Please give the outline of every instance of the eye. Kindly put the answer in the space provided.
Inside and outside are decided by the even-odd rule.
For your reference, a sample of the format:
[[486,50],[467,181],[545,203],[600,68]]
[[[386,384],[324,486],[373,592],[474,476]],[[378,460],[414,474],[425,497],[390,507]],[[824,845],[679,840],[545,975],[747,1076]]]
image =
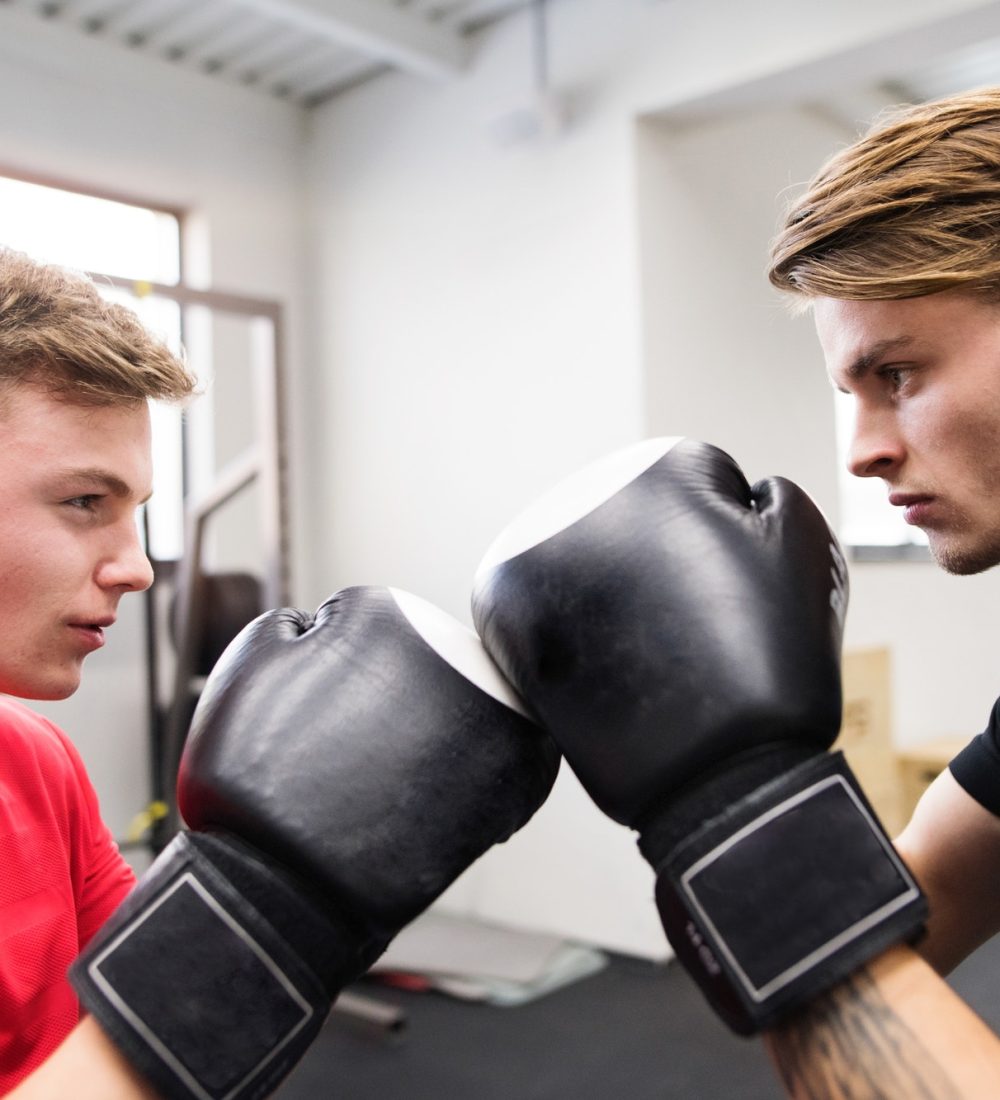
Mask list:
[[86,494],[76,497],[67,499],[63,503],[68,506],[75,509],[88,512],[94,512],[102,498],[100,494]]
[[892,391],[897,392],[904,388],[912,369],[906,366],[888,365],[879,369],[877,373],[880,379],[884,380],[888,385]]

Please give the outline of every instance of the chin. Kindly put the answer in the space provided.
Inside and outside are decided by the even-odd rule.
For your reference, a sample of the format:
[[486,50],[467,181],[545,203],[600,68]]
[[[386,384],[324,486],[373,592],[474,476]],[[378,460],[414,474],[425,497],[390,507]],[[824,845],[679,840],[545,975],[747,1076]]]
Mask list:
[[18,698],[31,701],[48,702],[62,701],[73,695],[77,691],[75,687],[63,688],[48,686],[34,686],[26,685],[18,688],[5,689],[2,693]]
[[13,679],[8,682],[0,680],[0,692],[22,699],[41,701],[59,701],[67,699],[75,693],[80,684],[80,675],[72,676],[67,675],[62,677],[55,677],[48,679]]
[[59,701],[64,700],[72,696],[76,691],[79,685],[79,681],[75,684],[67,687],[55,687],[51,689],[49,693],[36,695],[35,698],[46,701]]
[[929,549],[936,563],[947,572],[953,575],[974,575],[985,571],[1000,563],[1000,536],[988,542],[971,545],[964,545],[960,542],[937,538],[929,534]]

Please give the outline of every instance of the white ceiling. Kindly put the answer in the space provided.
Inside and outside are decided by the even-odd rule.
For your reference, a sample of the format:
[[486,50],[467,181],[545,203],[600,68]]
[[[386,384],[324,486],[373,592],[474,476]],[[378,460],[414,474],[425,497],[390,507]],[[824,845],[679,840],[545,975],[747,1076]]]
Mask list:
[[65,30],[66,35],[91,36],[158,60],[309,106],[390,68],[434,78],[455,77],[466,68],[470,55],[469,35],[480,27],[528,4],[529,0],[0,0],[0,9],[38,18]]
[[991,38],[953,52],[943,54],[921,66],[919,70],[900,74],[898,80],[904,91],[909,92],[912,98],[930,100],[982,86],[1000,84],[1000,41]]
[[[454,79],[471,63],[472,33],[520,8],[545,5],[546,0],[0,0],[0,34],[4,15],[42,20],[68,37],[90,36],[156,60],[310,107],[365,80],[395,68],[429,79]],[[943,56],[915,71],[894,71],[891,51],[886,58],[882,87],[904,99],[927,99],[988,83],[1000,83],[1000,42],[992,39]],[[845,88],[841,110],[853,108],[850,90]]]

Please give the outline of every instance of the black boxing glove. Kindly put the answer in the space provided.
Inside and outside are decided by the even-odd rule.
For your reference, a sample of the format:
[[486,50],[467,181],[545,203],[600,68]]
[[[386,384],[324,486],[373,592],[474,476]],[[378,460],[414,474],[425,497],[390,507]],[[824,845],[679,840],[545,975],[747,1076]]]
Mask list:
[[487,649],[559,745],[588,792],[608,815],[638,831],[640,849],[657,873],[656,900],[669,941],[723,1019],[742,1035],[768,1027],[894,943],[917,936],[925,916],[925,901],[840,754],[830,753],[841,719],[840,654],[847,595],[847,569],[834,536],[811,499],[790,481],[773,477],[750,487],[734,460],[715,447],[688,440],[655,439],[614,454],[560,485],[516,520],[490,548],[476,575],[473,618]]
[[560,756],[549,738],[529,719],[472,632],[429,604],[397,590],[363,587],[341,590],[313,615],[289,608],[266,613],[239,633],[210,675],[194,716],[179,773],[177,802],[190,831],[178,835],[74,965],[70,977],[82,1001],[130,1061],[166,1098],[243,1100],[269,1095],[306,1050],[340,990],[368,968],[399,929],[426,908],[475,859],[523,825],[543,802],[555,779]]

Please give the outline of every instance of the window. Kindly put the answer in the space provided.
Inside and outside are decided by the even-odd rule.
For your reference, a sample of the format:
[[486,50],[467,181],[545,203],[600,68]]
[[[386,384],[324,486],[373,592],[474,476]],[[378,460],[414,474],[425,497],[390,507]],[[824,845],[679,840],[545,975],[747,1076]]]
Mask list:
[[[6,177],[0,177],[0,242],[37,259],[79,270],[133,280],[136,288],[133,294],[110,286],[101,288],[103,294],[132,308],[147,327],[164,338],[175,351],[180,349],[181,319],[178,304],[143,295],[143,283],[177,284],[180,280],[180,223],[176,213]],[[151,408],[154,456],[154,495],[148,506],[149,554],[160,561],[180,558],[183,548],[183,496],[181,411],[155,403]]]
[[927,539],[923,532],[905,523],[900,509],[888,505],[886,487],[880,478],[860,478],[853,475],[845,468],[853,426],[853,399],[848,395],[835,390],[835,412],[840,494],[840,539],[858,559],[883,560],[924,559],[927,555]]

